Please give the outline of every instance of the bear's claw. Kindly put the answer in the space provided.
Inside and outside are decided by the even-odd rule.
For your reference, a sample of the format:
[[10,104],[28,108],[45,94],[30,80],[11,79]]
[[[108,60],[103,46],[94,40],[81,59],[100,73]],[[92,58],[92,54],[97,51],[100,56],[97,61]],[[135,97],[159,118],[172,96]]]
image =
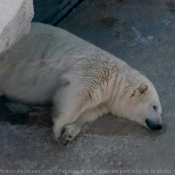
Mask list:
[[72,136],[67,133],[66,133],[65,129],[64,131],[59,139],[59,142],[60,144],[65,146],[69,144],[72,140],[73,136]]

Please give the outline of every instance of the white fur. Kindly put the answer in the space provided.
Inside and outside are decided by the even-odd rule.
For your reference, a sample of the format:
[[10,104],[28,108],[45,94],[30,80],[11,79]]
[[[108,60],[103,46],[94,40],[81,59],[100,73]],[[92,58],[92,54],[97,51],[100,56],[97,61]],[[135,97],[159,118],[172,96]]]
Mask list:
[[[118,58],[103,50],[85,41],[62,29],[47,25],[33,22],[30,33],[14,46],[6,53],[0,56],[1,61],[0,78],[0,92],[5,95],[19,99],[27,102],[36,103],[43,103],[48,101],[52,101],[54,105],[53,114],[53,120],[54,124],[53,129],[55,139],[60,137],[62,130],[65,126],[66,130],[61,139],[70,141],[79,133],[84,123],[93,121],[104,114],[111,112],[115,115],[133,120],[147,127],[144,119],[152,117],[158,124],[162,124],[160,115],[162,111],[158,95],[152,83],[145,77]],[[156,105],[157,111],[152,110],[152,105]],[[66,138],[73,133],[71,139]]]

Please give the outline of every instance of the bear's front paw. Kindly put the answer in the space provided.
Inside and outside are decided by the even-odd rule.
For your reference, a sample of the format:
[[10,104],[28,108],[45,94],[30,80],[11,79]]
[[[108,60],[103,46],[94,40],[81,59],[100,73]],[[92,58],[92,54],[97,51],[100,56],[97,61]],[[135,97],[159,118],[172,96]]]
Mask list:
[[59,142],[60,144],[65,146],[74,139],[72,135],[68,135],[70,134],[66,132],[64,132],[59,139]]
[[65,145],[65,146],[70,142],[78,135],[81,130],[81,127],[77,127],[79,126],[75,123],[74,124],[68,125],[66,126],[64,132],[62,132],[62,134],[60,138],[59,137],[59,142],[61,145]]

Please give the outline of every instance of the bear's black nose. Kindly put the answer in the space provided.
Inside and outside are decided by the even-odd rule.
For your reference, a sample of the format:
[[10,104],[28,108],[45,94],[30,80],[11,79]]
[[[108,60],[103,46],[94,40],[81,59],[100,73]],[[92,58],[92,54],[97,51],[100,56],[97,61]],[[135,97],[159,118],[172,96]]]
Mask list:
[[158,124],[157,124],[149,119],[146,119],[145,121],[149,129],[150,128],[152,130],[158,130],[162,129],[162,125]]

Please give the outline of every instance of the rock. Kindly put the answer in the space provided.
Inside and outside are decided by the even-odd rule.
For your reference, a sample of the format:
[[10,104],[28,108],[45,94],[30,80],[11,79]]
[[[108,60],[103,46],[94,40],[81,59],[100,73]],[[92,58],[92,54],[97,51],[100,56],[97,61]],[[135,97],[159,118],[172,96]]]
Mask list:
[[10,48],[10,46],[14,44],[25,35],[29,32],[32,18],[33,18],[34,13],[33,10],[33,1],[31,0],[14,0],[16,1],[8,0],[1,0],[0,3],[0,53],[5,51]]

